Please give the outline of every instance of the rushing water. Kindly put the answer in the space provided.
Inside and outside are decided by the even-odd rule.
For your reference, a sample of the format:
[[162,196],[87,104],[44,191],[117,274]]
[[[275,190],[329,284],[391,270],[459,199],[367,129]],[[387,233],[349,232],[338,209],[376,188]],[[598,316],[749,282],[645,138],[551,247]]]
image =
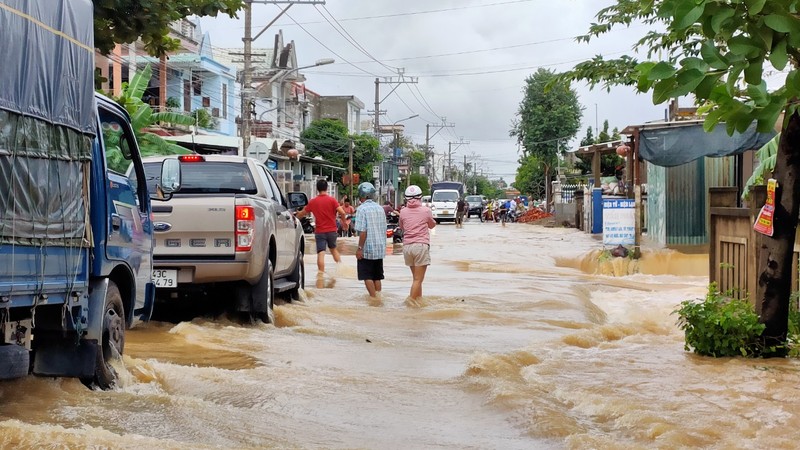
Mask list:
[[128,333],[122,387],[110,392],[89,392],[77,380],[30,378],[0,384],[0,447],[227,448],[590,448],[796,448],[800,435],[798,408],[800,364],[789,360],[707,359],[687,353],[671,312],[681,300],[702,296],[707,282],[707,257],[669,252],[648,252],[640,262],[603,257],[598,240],[574,230],[549,229],[523,224],[480,224],[472,220],[462,230],[446,224],[436,228],[423,301],[416,305],[405,301],[411,278],[398,246],[389,248],[382,301],[370,302],[355,276],[352,238],[342,240],[345,262],[337,269],[328,256],[329,273],[317,277],[314,256],[307,256],[307,300],[276,307],[277,326],[236,324],[224,318],[202,318],[176,324],[154,322]]

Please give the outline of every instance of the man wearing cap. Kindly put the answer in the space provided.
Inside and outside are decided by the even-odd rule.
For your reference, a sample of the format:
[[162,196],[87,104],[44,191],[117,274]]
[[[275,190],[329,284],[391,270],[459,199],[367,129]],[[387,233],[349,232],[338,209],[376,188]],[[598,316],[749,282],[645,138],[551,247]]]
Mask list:
[[430,209],[421,205],[422,190],[417,186],[412,185],[405,190],[407,206],[400,211],[399,227],[403,230],[403,252],[405,264],[410,267],[413,279],[410,294],[411,300],[418,300],[422,295],[422,286],[427,268],[430,264],[430,229],[437,226]]
[[386,253],[386,215],[383,208],[374,201],[375,188],[370,182],[363,182],[358,187],[358,194],[361,204],[357,210],[354,229],[359,233],[358,247],[356,254],[358,279],[363,280],[370,297],[376,298],[381,291],[382,287],[381,281],[384,277],[383,259]]

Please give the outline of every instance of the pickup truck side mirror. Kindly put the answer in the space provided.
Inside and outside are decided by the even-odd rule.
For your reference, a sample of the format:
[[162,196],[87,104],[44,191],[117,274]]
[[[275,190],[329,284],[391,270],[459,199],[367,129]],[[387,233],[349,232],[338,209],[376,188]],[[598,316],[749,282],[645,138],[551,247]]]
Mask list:
[[302,192],[289,192],[288,195],[288,199],[290,206],[294,209],[298,209],[304,207],[308,204],[308,199],[306,194]]
[[172,194],[180,190],[181,184],[181,168],[179,160],[176,158],[169,158],[162,161],[161,170],[160,181],[156,186],[156,199],[161,200],[169,200],[172,196]]

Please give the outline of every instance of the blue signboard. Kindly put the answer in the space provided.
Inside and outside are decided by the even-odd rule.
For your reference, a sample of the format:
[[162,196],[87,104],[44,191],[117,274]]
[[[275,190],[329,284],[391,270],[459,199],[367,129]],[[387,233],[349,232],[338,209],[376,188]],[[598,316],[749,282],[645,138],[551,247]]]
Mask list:
[[267,163],[267,167],[271,170],[276,170],[277,168],[277,162],[273,160],[268,160]]

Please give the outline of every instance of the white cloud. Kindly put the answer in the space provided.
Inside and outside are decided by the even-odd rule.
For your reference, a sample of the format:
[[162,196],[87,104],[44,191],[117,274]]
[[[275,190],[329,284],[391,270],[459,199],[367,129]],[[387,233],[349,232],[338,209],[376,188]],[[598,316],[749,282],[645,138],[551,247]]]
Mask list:
[[[406,75],[419,77],[418,88],[433,111],[416,99],[406,86],[402,86],[380,106],[388,113],[380,120],[390,123],[416,113],[421,117],[406,122],[406,132],[418,142],[424,142],[425,121],[438,121],[433,112],[455,122],[457,128],[440,132],[432,142],[437,153],[447,150],[447,142],[462,136],[472,143],[456,151],[458,161],[471,152],[484,156],[486,170],[511,179],[516,168],[517,145],[507,134],[520,100],[524,79],[536,69],[510,71],[492,74],[448,77],[434,76],[449,73],[496,71],[514,67],[545,66],[557,71],[569,69],[579,60],[599,54],[614,56],[629,49],[645,31],[643,27],[621,30],[587,44],[566,40],[551,41],[585,33],[597,10],[609,4],[610,0],[532,0],[493,6],[460,9],[445,12],[340,22],[358,43],[380,60],[469,51],[538,42],[542,44],[460,55],[386,62],[390,66],[404,67]],[[288,13],[312,34],[340,56],[335,56],[287,18],[282,18],[256,42],[255,46],[271,46],[274,34],[281,28],[286,41],[295,40],[299,64],[307,64],[321,58],[334,57],[338,63],[306,72],[307,87],[324,95],[356,95],[372,110],[374,102],[374,78],[345,63],[343,57],[365,70],[381,77],[393,75],[388,69],[374,62],[348,42],[326,22],[313,5],[294,5]],[[608,118],[612,129],[663,118],[665,106],[653,106],[649,96],[635,95],[631,88],[615,88],[611,92],[575,85],[585,109],[581,137],[587,126],[595,127],[595,109],[600,124]],[[338,19],[402,13],[505,2],[509,0],[441,0],[434,2],[427,0],[330,0],[325,7]],[[243,33],[243,20],[203,18],[201,24],[204,31],[209,31],[214,46],[240,46]],[[254,9],[254,34],[280,11],[276,6],[255,4]],[[382,86],[382,96],[389,92],[389,86]]]

